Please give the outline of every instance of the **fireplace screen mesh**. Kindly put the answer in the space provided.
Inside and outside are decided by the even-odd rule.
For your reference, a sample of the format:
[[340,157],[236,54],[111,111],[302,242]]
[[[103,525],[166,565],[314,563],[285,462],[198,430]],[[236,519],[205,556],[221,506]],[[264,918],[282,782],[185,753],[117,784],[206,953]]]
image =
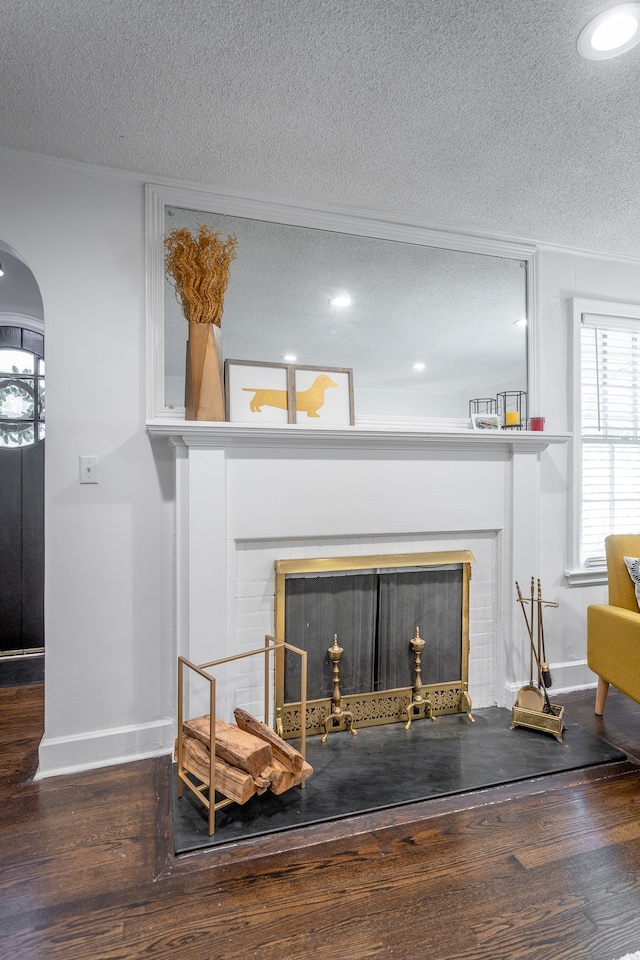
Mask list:
[[[303,574],[287,576],[285,582],[285,641],[308,651],[308,699],[332,697],[333,667],[328,652],[335,634],[344,652],[340,661],[340,690],[346,696],[412,686],[414,674],[414,654],[409,643],[418,627],[426,645],[422,658],[422,678],[424,684],[436,684],[460,677],[462,672],[463,569],[460,564],[378,571],[334,572],[329,575]],[[299,658],[286,656],[284,676],[284,702],[297,700],[300,688]]]

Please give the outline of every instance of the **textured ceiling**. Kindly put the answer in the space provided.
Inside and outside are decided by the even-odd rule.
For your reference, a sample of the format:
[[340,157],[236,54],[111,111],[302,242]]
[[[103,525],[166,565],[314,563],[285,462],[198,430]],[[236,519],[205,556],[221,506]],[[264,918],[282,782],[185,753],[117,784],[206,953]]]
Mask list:
[[622,57],[588,62],[576,53],[576,39],[585,22],[608,5],[600,0],[460,0],[456,3],[423,0],[79,0],[1,2],[0,145],[58,157],[266,195],[358,208],[640,257],[640,166],[639,162],[640,45]]

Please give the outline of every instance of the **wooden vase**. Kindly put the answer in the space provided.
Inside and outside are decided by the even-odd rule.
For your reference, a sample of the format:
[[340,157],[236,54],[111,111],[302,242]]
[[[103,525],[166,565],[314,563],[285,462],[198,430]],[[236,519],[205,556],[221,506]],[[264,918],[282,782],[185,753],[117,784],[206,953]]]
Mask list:
[[225,409],[222,368],[221,333],[219,327],[212,323],[189,323],[189,338],[187,344],[185,388],[185,420],[225,421]]

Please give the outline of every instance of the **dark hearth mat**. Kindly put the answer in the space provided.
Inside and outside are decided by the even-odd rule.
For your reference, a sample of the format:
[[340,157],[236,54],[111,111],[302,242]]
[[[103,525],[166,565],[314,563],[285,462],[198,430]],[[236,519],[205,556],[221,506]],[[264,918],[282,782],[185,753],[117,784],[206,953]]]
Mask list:
[[396,806],[625,759],[626,755],[566,718],[562,743],[549,734],[518,727],[510,731],[511,710],[492,707],[472,711],[476,721],[472,724],[464,713],[439,717],[436,723],[426,719],[415,720],[408,732],[401,723],[359,729],[357,737],[348,732],[332,732],[324,745],[317,736],[307,739],[307,758],[315,770],[303,789],[295,787],[278,797],[268,792],[252,798],[243,806],[233,804],[217,812],[215,835],[208,837],[207,811],[186,788],[180,800],[174,792],[174,823],[175,853],[181,853]]

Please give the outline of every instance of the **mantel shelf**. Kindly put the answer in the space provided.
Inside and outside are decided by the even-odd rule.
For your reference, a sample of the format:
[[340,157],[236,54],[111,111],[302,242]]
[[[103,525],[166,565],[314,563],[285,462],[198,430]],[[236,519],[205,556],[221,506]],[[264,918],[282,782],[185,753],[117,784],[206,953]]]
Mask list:
[[330,449],[351,452],[360,450],[375,451],[457,450],[502,452],[537,453],[551,445],[566,444],[572,435],[525,431],[477,431],[470,429],[433,429],[428,427],[399,430],[386,427],[365,426],[311,428],[296,424],[255,426],[241,423],[188,421],[171,418],[157,418],[146,422],[148,434],[154,440],[166,440],[177,446],[218,449],[225,448],[277,448],[315,450]]

